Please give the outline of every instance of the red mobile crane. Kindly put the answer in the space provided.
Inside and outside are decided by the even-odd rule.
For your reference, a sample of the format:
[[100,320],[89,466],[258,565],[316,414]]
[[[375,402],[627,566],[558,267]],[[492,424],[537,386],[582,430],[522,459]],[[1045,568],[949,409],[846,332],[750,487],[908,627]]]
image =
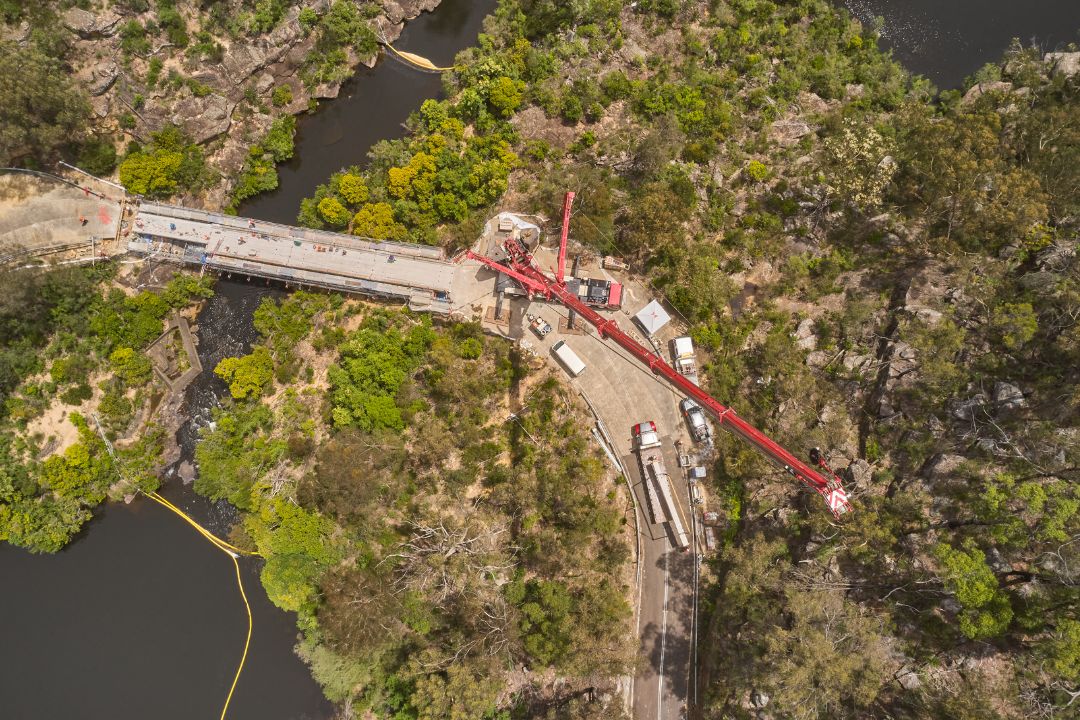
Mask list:
[[567,289],[564,280],[566,246],[570,214],[574,193],[568,191],[564,201],[563,220],[556,278],[552,279],[539,270],[527,248],[511,235],[502,243],[508,258],[505,265],[470,251],[467,256],[515,279],[527,290],[546,299],[559,301],[596,327],[601,338],[610,338],[644,364],[712,414],[720,426],[755,448],[774,464],[822,496],[833,514],[838,517],[852,509],[840,479],[829,467],[816,447],[810,451],[810,458],[825,474],[820,473],[741,418],[730,408],[722,404],[620,329],[616,321],[603,317]]

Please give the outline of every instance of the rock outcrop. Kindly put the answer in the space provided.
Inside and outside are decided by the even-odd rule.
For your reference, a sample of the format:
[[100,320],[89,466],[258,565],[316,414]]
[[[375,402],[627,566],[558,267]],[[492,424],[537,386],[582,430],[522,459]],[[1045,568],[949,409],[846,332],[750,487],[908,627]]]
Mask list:
[[[72,36],[70,59],[77,81],[88,93],[97,132],[111,133],[120,141],[135,139],[142,142],[170,123],[181,127],[198,144],[218,139],[207,153],[207,162],[226,179],[200,200],[204,205],[217,208],[227,202],[232,182],[246,160],[250,143],[264,135],[276,114],[304,112],[315,99],[336,98],[345,79],[308,88],[300,73],[318,38],[318,31],[307,31],[299,21],[300,6],[292,6],[268,34],[221,39],[222,51],[220,62],[194,61],[165,40],[151,35],[150,53],[129,55],[125,61],[118,29],[130,19],[147,26],[157,19],[154,10],[136,15],[71,8],[60,19]],[[400,35],[405,21],[438,6],[440,0],[384,0],[382,14],[370,21],[380,39],[392,42]],[[150,88],[145,85],[151,57],[163,61],[159,83]],[[348,64],[373,66],[379,54],[361,58],[346,47]],[[331,0],[307,0],[303,3],[321,16],[330,10]],[[293,98],[282,105],[273,105],[272,93],[287,85]],[[29,34],[29,25],[9,30],[5,38],[19,41]],[[135,126],[122,125],[121,118],[134,118]],[[188,18],[189,29],[199,25]]]
[[180,126],[197,143],[205,142],[227,131],[231,123],[231,115],[234,103],[222,95],[212,94],[205,97],[191,97],[185,102],[178,105],[169,120],[173,124]]
[[1050,65],[1052,73],[1063,75],[1067,77],[1072,77],[1080,74],[1080,52],[1054,52],[1048,53],[1044,56],[1044,61]]
[[120,15],[111,11],[98,15],[79,8],[71,8],[64,13],[62,20],[64,27],[73,32],[83,39],[92,39],[113,36],[121,19]]

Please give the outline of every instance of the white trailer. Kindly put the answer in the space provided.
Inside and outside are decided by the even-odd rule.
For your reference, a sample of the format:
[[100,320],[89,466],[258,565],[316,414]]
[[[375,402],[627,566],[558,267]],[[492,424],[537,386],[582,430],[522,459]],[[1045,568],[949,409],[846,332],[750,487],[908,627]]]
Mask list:
[[633,426],[632,431],[647,498],[653,523],[664,522],[668,524],[675,545],[681,552],[689,549],[689,539],[683,524],[675,501],[670,478],[666,470],[661,450],[661,443],[654,422],[649,421]]
[[585,364],[576,353],[567,346],[564,341],[560,340],[552,346],[552,351],[561,362],[573,378],[579,376],[586,368]]

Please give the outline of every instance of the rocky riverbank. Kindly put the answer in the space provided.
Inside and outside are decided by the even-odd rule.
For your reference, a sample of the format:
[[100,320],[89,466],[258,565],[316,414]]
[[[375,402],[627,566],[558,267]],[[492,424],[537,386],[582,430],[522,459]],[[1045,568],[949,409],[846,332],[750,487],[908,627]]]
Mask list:
[[[289,7],[267,28],[238,2],[227,2],[224,19],[217,17],[221,4],[208,11],[192,0],[181,0],[173,5],[180,19],[171,21],[163,15],[162,4],[136,12],[141,3],[113,3],[106,9],[69,8],[59,16],[70,46],[68,57],[76,81],[90,97],[92,132],[113,139],[120,154],[132,141],[143,143],[167,125],[176,125],[204,148],[208,166],[222,178],[199,202],[216,209],[226,205],[236,178],[248,157],[250,146],[264,138],[275,118],[315,109],[319,100],[335,98],[358,65],[374,66],[380,50],[360,51],[350,44],[336,49],[334,71],[323,81],[313,82],[311,67],[321,49],[319,20],[331,12],[334,0],[314,0]],[[359,8],[358,14],[378,39],[393,42],[402,32],[405,22],[437,7],[439,0],[382,0]],[[1,38],[21,43],[31,42],[32,27],[27,22],[3,29]],[[167,22],[183,24],[185,39],[178,45],[172,32],[165,32]]]

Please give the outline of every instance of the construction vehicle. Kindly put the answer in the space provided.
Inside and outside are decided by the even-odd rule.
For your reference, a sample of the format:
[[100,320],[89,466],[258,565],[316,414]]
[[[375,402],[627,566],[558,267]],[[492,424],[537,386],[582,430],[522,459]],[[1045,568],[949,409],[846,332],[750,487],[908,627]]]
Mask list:
[[674,546],[681,551],[686,551],[689,547],[689,539],[676,505],[669,474],[666,469],[661,449],[662,445],[654,421],[646,421],[633,426],[631,430],[635,449],[637,453],[651,519],[654,524],[667,523]]
[[686,398],[680,402],[680,408],[689,426],[693,439],[698,442],[711,447],[711,430],[706,419],[704,412],[699,405],[690,398]]
[[586,365],[575,352],[566,345],[565,341],[560,340],[552,346],[552,351],[572,376],[577,377],[586,369]]
[[587,304],[611,310],[621,309],[622,300],[622,284],[602,279],[574,278],[567,278],[566,283],[567,289],[572,293],[576,294],[581,301]]
[[672,367],[660,357],[644,347],[620,328],[615,320],[601,315],[568,290],[565,283],[565,258],[570,216],[574,193],[567,192],[564,200],[562,228],[557,270],[553,279],[540,270],[526,247],[512,237],[502,243],[507,259],[501,263],[469,251],[467,256],[515,279],[533,296],[562,303],[596,328],[601,339],[609,338],[632,355],[640,362],[710,413],[720,426],[756,449],[777,467],[822,496],[833,515],[839,517],[852,509],[841,480],[829,466],[817,448],[811,449],[810,458],[816,469],[803,461],[737,415],[733,409],[722,404]]
[[699,384],[696,361],[696,357],[692,340],[689,336],[684,336],[673,339],[672,343],[672,348],[673,364],[677,371],[691,380],[695,385]]

